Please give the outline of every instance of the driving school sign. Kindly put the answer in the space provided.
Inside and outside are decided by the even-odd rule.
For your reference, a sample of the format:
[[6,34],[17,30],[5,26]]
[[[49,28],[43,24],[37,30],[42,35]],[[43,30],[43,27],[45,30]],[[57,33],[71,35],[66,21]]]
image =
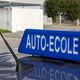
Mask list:
[[80,61],[80,32],[68,31],[62,31],[46,30],[36,30],[29,29],[25,30],[23,37],[18,50],[19,50],[20,53],[30,54],[35,55],[49,57],[59,59],[71,60],[76,61]]

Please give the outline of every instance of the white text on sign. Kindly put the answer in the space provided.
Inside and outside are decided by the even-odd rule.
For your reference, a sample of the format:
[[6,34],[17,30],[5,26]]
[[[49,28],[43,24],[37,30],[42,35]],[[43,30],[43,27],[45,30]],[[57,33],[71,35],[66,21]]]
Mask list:
[[[66,54],[66,53],[71,54],[73,54],[78,55],[79,53],[77,50],[77,49],[79,45],[78,46],[79,38],[75,37],[71,40],[70,39],[68,36],[67,38],[63,36],[60,38],[59,36],[53,37],[55,36],[49,36],[48,41],[50,42],[47,42],[47,39],[45,35],[32,35],[28,34],[27,37],[26,48],[29,49],[36,50],[34,49],[39,50],[45,51],[47,48],[49,51],[50,52],[54,52],[59,53],[60,52]],[[72,45],[72,49],[71,47]]]

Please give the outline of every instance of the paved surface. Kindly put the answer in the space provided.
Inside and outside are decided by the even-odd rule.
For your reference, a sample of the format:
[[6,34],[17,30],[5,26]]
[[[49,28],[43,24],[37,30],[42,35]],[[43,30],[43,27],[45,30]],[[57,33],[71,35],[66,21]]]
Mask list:
[[2,34],[6,37],[18,38],[21,38],[23,36],[23,32],[17,32],[13,33],[4,33]]
[[80,31],[80,27],[76,26],[77,27],[73,26],[65,26],[57,25],[59,26],[54,25],[56,26],[44,26],[44,29],[53,30],[60,30],[73,31]]
[[[13,50],[17,51],[17,49],[20,43],[23,33],[24,32],[20,32],[16,33],[7,33],[3,34],[5,38],[9,44],[12,48]],[[0,53],[8,51],[8,50],[2,38],[1,37],[0,35]]]

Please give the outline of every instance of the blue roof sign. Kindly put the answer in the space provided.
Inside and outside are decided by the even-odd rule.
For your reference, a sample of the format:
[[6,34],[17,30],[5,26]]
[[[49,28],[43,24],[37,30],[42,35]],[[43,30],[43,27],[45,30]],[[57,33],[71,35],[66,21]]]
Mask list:
[[19,50],[20,53],[29,54],[48,57],[59,59],[62,59],[76,61],[80,61],[80,32],[68,31],[62,31],[46,30],[38,30],[29,29],[25,30],[23,37],[18,50]]

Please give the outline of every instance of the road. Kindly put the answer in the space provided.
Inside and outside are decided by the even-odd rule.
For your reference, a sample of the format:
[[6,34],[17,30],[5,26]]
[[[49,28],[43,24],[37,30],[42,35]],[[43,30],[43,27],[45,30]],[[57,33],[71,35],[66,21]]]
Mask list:
[[78,26],[64,26],[58,25],[50,26],[46,25],[45,27],[44,25],[44,29],[51,30],[58,30],[71,31],[80,31],[80,27]]
[[[13,50],[17,51],[19,45],[22,37],[23,33],[19,32],[17,33],[11,33],[3,34],[5,38],[9,44],[12,48]],[[5,52],[9,51],[8,50],[8,49],[5,44],[1,36],[0,37],[0,53]]]

